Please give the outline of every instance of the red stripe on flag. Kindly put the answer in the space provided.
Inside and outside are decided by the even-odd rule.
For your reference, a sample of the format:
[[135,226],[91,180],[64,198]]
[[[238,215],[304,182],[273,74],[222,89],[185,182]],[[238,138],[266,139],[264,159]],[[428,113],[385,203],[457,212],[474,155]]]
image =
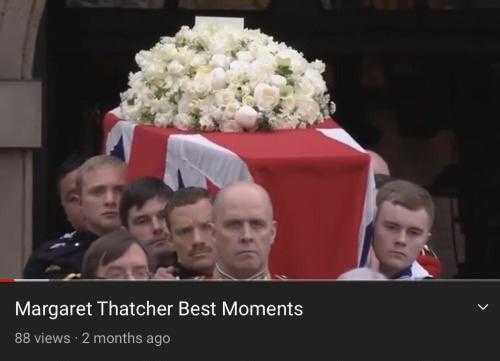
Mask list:
[[205,134],[206,138],[236,153],[246,162],[255,181],[265,187],[270,194],[275,210],[275,217],[278,222],[278,231],[276,240],[272,250],[270,264],[272,273],[284,274],[292,278],[332,278],[357,265],[358,249],[358,233],[362,219],[367,177],[369,166],[369,156],[341,143],[326,137],[316,130],[303,130],[230,134],[213,133]]
[[132,141],[130,157],[128,168],[128,177],[130,181],[143,176],[151,176],[163,179],[165,171],[166,156],[168,139],[169,135],[181,133],[178,130],[170,128],[162,128],[146,125],[139,125],[135,127],[133,141]]
[[13,278],[0,278],[0,283],[11,283],[15,282],[15,279]]
[[208,190],[214,197],[217,194],[220,189],[220,188],[210,181],[210,179],[206,178],[207,191]]

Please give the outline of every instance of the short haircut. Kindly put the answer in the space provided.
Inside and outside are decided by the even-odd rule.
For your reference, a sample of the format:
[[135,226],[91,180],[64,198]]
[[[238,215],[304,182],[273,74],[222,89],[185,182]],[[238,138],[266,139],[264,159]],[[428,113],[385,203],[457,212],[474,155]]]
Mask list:
[[374,177],[375,181],[375,185],[377,189],[379,189],[387,183],[397,180],[398,179],[389,175],[381,174],[375,174]]
[[376,201],[377,207],[380,207],[383,202],[389,202],[395,205],[398,205],[411,210],[418,210],[423,208],[427,213],[429,217],[431,226],[433,225],[435,214],[435,208],[434,203],[430,194],[426,189],[414,183],[403,180],[396,180],[387,183],[378,190]]
[[83,180],[85,174],[95,169],[100,168],[106,166],[114,167],[126,169],[126,164],[120,159],[116,157],[109,155],[99,155],[90,158],[83,163],[79,168],[76,181],[76,185],[77,191],[81,193]]
[[181,188],[173,193],[173,195],[168,204],[166,208],[166,219],[168,227],[170,228],[170,222],[169,218],[172,211],[176,208],[188,205],[196,204],[199,200],[206,199],[212,204],[213,202],[213,198],[209,191],[203,188],[197,187],[187,187],[185,188]]
[[76,170],[86,161],[86,157],[76,154],[71,154],[57,169],[57,184],[58,194],[60,191],[60,184],[63,178],[70,173]]
[[90,245],[84,256],[82,264],[82,270],[81,274],[83,279],[93,279],[97,277],[97,271],[100,266],[105,266],[121,257],[133,244],[137,244],[145,253],[149,263],[150,257],[147,251],[140,242],[127,231],[123,229],[118,229],[99,238]]
[[146,202],[156,197],[166,201],[169,201],[173,194],[173,190],[160,179],[153,177],[142,177],[128,184],[124,192],[123,192],[120,204],[119,212],[122,225],[128,228],[128,216],[130,209],[135,206],[139,209],[143,207]]

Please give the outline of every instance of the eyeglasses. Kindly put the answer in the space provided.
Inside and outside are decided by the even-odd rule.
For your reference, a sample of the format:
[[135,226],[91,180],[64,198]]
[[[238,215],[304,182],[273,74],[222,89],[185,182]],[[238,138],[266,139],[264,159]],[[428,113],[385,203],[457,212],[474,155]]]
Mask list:
[[96,277],[97,279],[120,280],[144,280],[151,279],[151,273],[147,270],[139,269],[141,270],[133,270],[129,271],[125,270],[114,270],[106,273],[101,277]]

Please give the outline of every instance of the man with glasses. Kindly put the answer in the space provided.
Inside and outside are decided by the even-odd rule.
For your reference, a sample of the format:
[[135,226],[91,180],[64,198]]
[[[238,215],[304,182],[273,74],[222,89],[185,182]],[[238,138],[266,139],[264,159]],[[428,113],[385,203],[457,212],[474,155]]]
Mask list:
[[85,254],[82,265],[82,278],[89,279],[140,280],[145,280],[150,278],[150,266],[147,252],[141,243],[126,230],[121,229],[113,232],[101,237],[92,243]]

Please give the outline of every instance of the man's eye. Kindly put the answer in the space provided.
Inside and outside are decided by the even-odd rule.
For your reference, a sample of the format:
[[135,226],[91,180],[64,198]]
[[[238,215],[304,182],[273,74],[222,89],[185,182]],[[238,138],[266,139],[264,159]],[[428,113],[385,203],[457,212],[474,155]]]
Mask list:
[[138,225],[142,225],[147,223],[148,222],[148,218],[146,217],[139,217],[141,218],[137,218],[134,223]]
[[191,233],[192,229],[193,228],[180,228],[182,229],[178,229],[174,232],[179,236],[184,236],[190,233]]
[[385,227],[390,230],[397,230],[398,228],[398,226],[394,224],[386,224]]
[[95,195],[100,195],[104,194],[105,190],[105,188],[103,187],[96,187],[98,188],[94,188],[89,191],[90,194]]
[[241,227],[241,222],[236,220],[232,221],[229,221],[225,223],[225,227],[229,229],[237,229]]
[[260,229],[265,227],[265,222],[264,222],[260,220],[253,220],[251,221],[250,222],[250,226],[255,229]]
[[211,224],[209,223],[204,223],[202,224],[201,224],[200,228],[202,229],[200,230],[207,231],[211,229]]
[[126,277],[126,273],[123,271],[114,271],[107,273],[105,276],[105,278],[110,279],[125,279]]

